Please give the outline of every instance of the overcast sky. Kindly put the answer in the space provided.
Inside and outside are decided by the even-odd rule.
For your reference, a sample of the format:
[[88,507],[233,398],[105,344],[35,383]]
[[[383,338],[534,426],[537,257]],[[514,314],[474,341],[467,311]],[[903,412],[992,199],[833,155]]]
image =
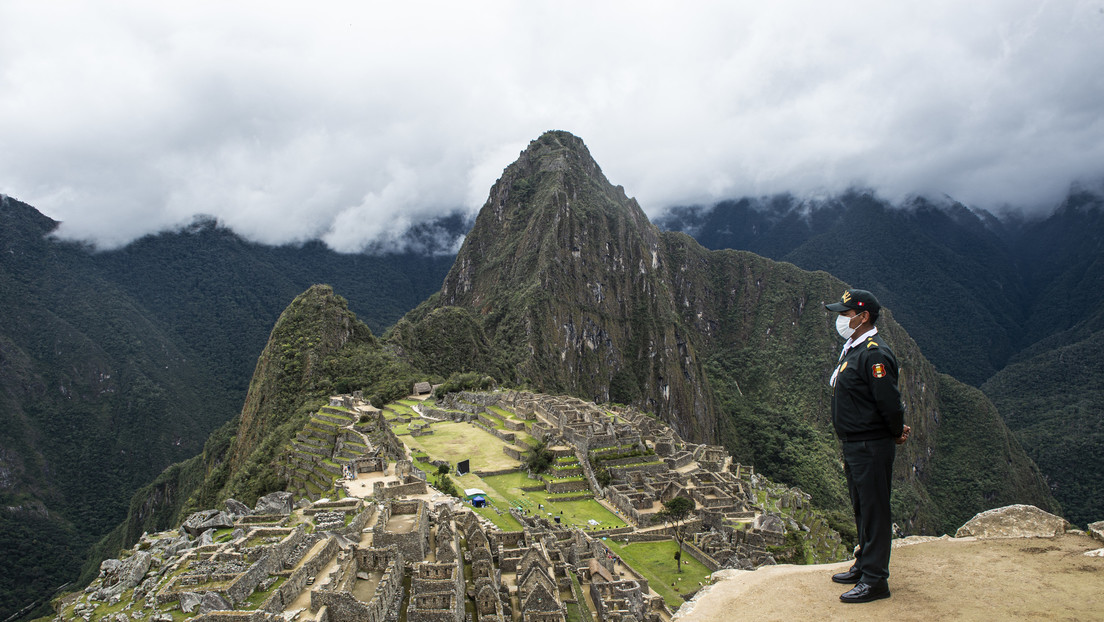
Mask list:
[[549,129],[568,130],[584,140],[612,183],[623,185],[653,217],[671,205],[781,192],[823,194],[862,184],[891,199],[911,194],[946,195],[979,207],[1053,208],[1076,179],[1096,183],[1104,176],[1104,0],[1047,2],[1032,0],[725,2],[197,2],[0,0],[0,192],[29,203],[62,223],[62,234],[109,247],[210,214],[250,239],[274,244],[320,238],[339,251],[398,236],[410,223],[460,208],[474,212],[484,203],[490,186],[530,141]]

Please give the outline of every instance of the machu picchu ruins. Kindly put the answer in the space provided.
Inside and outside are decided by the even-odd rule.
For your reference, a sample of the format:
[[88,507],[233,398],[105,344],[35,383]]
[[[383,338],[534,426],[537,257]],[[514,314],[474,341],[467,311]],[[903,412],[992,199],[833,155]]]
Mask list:
[[[470,622],[664,621],[718,569],[772,565],[779,554],[804,561],[834,561],[847,556],[839,538],[799,490],[773,485],[747,465],[736,464],[722,447],[688,443],[661,421],[628,407],[592,404],[576,398],[507,390],[450,393],[434,399],[428,387],[417,387],[412,396],[377,410],[354,395],[334,396],[289,442],[276,462],[287,489],[260,497],[252,508],[231,498],[221,507],[194,513],[175,531],[144,535],[133,548],[101,565],[99,578],[84,590],[57,600],[58,620],[244,622],[267,620],[334,622]],[[664,504],[679,496],[693,501],[692,517],[676,526],[664,520]],[[683,530],[682,561],[647,561],[640,551],[672,551],[675,528]],[[541,474],[526,468],[526,457],[539,447],[546,451],[551,465]]]

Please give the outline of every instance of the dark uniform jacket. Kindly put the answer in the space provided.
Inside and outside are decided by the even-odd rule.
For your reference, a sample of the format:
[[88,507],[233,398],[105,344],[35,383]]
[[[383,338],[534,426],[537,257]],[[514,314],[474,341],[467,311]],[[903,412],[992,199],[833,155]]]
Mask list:
[[844,441],[857,441],[899,437],[903,432],[903,412],[898,385],[898,364],[891,349],[880,340],[880,335],[875,334],[852,346],[840,361],[832,394],[832,417],[837,436]]

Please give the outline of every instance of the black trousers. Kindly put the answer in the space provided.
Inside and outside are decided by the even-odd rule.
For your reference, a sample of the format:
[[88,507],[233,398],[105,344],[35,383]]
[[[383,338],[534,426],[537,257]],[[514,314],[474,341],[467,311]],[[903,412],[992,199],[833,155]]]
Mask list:
[[897,446],[892,438],[842,443],[845,471],[857,529],[859,550],[856,554],[856,567],[862,571],[861,583],[877,584],[888,580],[892,533],[890,499],[893,463]]

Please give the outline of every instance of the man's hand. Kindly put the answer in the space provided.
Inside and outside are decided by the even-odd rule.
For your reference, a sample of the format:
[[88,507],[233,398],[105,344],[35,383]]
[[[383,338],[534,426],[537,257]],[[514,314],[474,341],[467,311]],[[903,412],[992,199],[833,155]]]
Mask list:
[[899,445],[904,444],[908,440],[911,430],[910,426],[904,424],[902,435],[895,439],[895,443]]

